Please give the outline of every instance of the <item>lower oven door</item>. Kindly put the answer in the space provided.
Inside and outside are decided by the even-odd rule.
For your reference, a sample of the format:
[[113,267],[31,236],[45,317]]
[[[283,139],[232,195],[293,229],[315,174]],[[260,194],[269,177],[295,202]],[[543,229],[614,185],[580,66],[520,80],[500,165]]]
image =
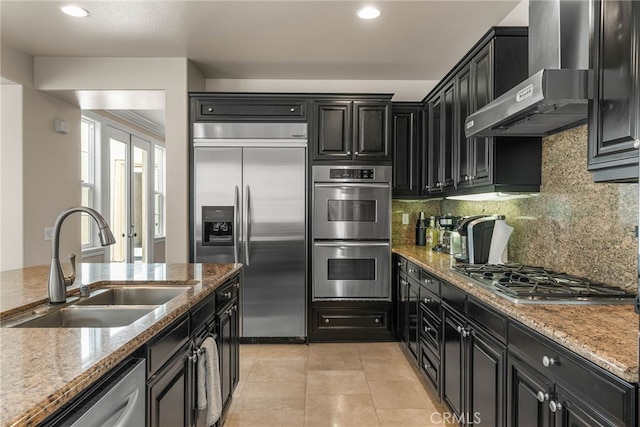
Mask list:
[[390,261],[391,255],[389,242],[315,242],[313,258],[313,300],[380,300],[389,301],[391,297]]

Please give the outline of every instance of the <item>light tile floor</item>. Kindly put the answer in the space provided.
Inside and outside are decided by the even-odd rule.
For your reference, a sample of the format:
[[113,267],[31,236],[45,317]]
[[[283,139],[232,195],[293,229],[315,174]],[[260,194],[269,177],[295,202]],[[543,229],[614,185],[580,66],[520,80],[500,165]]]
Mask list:
[[343,427],[396,426],[442,427],[446,425],[443,421],[443,407],[406,358],[398,343],[314,343],[309,345],[299,344],[245,344],[240,346],[240,379],[224,427],[248,426],[263,427],[288,427],[320,426]]

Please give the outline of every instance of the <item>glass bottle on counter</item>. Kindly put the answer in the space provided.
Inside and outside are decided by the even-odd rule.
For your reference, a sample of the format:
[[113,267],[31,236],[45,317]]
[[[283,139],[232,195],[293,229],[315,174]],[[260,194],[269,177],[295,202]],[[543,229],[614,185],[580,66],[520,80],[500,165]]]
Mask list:
[[439,240],[438,231],[435,224],[435,217],[431,215],[428,228],[426,230],[426,246],[432,248],[437,245]]

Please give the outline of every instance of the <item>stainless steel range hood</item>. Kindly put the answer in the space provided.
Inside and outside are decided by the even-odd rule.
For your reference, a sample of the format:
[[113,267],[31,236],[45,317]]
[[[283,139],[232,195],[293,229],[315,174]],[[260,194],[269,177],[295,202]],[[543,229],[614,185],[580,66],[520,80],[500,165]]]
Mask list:
[[545,136],[587,122],[587,104],[590,93],[589,49],[590,27],[589,0],[529,0],[529,78],[468,117],[465,122],[466,137],[497,136]]

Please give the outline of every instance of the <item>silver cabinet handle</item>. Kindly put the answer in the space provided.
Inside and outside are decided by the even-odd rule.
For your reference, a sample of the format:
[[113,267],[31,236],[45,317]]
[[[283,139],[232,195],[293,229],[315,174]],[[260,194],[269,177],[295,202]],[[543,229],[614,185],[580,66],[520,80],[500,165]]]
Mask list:
[[295,108],[291,108],[290,110],[291,112],[295,112]]
[[380,323],[380,319],[379,318],[375,318],[374,322],[376,323]]
[[425,326],[424,330],[428,333],[429,332],[432,330],[430,327]]
[[225,293],[224,292],[223,296],[228,299],[231,298],[232,295],[230,291]]
[[408,270],[409,273],[418,273],[418,270],[410,268]]
[[463,330],[462,326],[457,326],[457,329],[456,327],[457,332],[461,334]]
[[548,356],[544,356],[542,359],[542,363],[544,367],[548,367],[557,364],[557,360],[553,358],[549,358]]
[[350,156],[351,155],[351,151],[347,151],[346,154]]
[[640,138],[636,139],[635,138],[633,145],[634,149],[640,149]]
[[325,319],[325,323],[328,323],[326,324],[330,323],[330,320],[329,319]]
[[549,409],[554,413],[561,410],[562,408],[562,404],[553,400],[552,399],[549,403]]
[[215,110],[211,107],[210,106],[207,110],[209,111],[207,112],[212,112]]
[[240,224],[239,223],[239,188],[236,184],[235,188],[234,203],[234,222],[232,236],[233,240],[234,252],[234,262],[237,263],[239,262],[239,241],[238,243],[239,232],[238,234]]
[[248,267],[250,264],[250,247],[251,219],[250,189],[249,185],[246,186],[245,201],[245,233],[244,231],[245,239],[245,246],[244,244],[245,252],[245,263]]
[[360,155],[359,154],[359,152],[357,151],[353,154],[356,156]]
[[544,401],[549,399],[549,397],[548,393],[544,393],[543,391],[538,391],[537,396],[536,394],[537,400],[541,403],[545,402]]
[[424,302],[427,304],[434,302],[435,301],[431,298],[424,298]]
[[470,331],[466,329],[462,329],[462,336],[465,338],[470,336],[471,334],[471,332]]

